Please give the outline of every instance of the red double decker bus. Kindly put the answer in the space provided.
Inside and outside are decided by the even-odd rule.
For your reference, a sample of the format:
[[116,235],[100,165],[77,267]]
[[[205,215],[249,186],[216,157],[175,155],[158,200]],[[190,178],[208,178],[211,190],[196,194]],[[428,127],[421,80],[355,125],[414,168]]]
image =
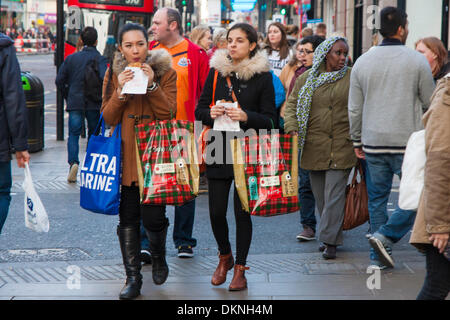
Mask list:
[[75,52],[81,31],[84,27],[89,26],[96,28],[98,35],[98,43],[97,48],[102,55],[111,58],[116,48],[116,41],[119,29],[125,24],[131,22],[138,23],[147,28],[150,26],[151,18],[153,14],[154,8],[153,4],[154,0],[66,0],[67,7],[66,14],[66,31],[64,57]]

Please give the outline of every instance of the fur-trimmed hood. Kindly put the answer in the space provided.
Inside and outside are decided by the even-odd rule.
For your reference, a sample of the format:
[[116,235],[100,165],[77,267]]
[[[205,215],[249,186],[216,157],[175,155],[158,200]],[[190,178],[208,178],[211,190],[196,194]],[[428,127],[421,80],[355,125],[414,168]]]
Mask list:
[[[160,78],[168,71],[172,68],[172,58],[170,54],[166,50],[162,49],[154,50],[149,51],[145,62],[151,66],[155,74],[155,78]],[[118,75],[127,67],[128,63],[121,53],[117,51],[115,54],[113,64],[113,70],[116,75]]]
[[210,67],[218,70],[221,76],[224,77],[231,76],[233,72],[238,75],[240,79],[247,81],[251,79],[255,74],[257,74],[270,71],[270,66],[267,55],[264,51],[258,51],[253,58],[243,60],[239,64],[235,65],[233,64],[231,59],[228,58],[228,49],[219,49],[221,50],[216,50],[210,61]]

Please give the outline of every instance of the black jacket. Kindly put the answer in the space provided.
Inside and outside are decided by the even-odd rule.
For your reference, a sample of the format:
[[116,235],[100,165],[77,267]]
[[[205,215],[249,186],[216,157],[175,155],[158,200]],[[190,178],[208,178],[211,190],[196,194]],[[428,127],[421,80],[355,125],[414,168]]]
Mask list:
[[24,151],[28,149],[27,140],[27,128],[28,122],[25,98],[22,86],[20,67],[16,55],[14,43],[11,39],[5,35],[0,33],[0,66],[1,70],[0,97],[0,162],[11,161],[11,145],[17,151]]
[[100,110],[101,102],[97,103],[91,101],[87,101],[84,96],[84,73],[87,63],[93,59],[97,59],[99,70],[100,78],[103,79],[107,68],[107,59],[100,54],[95,47],[89,47],[85,46],[82,51],[69,55],[59,69],[55,82],[58,88],[64,92],[64,91],[68,89],[67,103],[66,111],[81,110]]
[[[241,122],[240,127],[244,132],[248,129],[268,129],[277,128],[277,113],[275,105],[275,97],[270,66],[267,58],[264,52],[258,52],[251,60],[246,60],[235,66],[231,62],[228,58],[225,50],[217,50],[211,59],[210,64],[211,69],[207,79],[201,96],[195,111],[196,120],[202,121],[203,125],[213,127],[214,121],[210,115],[210,106],[212,99],[214,75],[217,69],[219,73],[215,92],[214,101],[221,100],[233,101],[226,81],[226,76],[229,76],[237,99],[242,109],[247,113],[248,119],[246,123]],[[213,179],[226,179],[233,178],[233,169],[231,164],[215,164],[207,165],[206,173],[208,178]],[[231,163],[231,154],[229,141],[225,141],[226,135],[230,139],[233,137],[229,134],[222,133],[223,141],[225,142],[223,162]],[[211,156],[216,156],[213,151]],[[214,138],[210,143],[214,143]]]

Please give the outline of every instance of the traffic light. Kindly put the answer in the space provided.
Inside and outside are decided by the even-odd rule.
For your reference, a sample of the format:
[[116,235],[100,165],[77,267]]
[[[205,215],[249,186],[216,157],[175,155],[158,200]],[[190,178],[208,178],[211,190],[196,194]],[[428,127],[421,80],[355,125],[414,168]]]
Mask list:
[[182,0],[175,0],[175,6],[180,12],[183,8]]
[[286,8],[284,7],[283,6],[280,10],[280,14],[282,15],[286,15]]
[[184,0],[185,3],[186,1],[186,12],[188,13],[192,13],[190,14],[194,13],[194,0]]
[[224,24],[222,25],[226,24],[227,25],[234,21],[233,19],[223,19],[221,20],[221,24]]

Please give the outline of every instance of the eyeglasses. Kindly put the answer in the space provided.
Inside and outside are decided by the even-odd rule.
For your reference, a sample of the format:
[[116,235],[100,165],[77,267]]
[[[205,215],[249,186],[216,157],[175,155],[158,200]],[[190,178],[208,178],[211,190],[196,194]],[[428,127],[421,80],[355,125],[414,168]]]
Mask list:
[[303,50],[303,49],[301,50],[297,50],[297,52],[301,55],[305,54],[306,55],[310,55],[308,54],[314,53],[314,51],[306,50],[307,49]]

